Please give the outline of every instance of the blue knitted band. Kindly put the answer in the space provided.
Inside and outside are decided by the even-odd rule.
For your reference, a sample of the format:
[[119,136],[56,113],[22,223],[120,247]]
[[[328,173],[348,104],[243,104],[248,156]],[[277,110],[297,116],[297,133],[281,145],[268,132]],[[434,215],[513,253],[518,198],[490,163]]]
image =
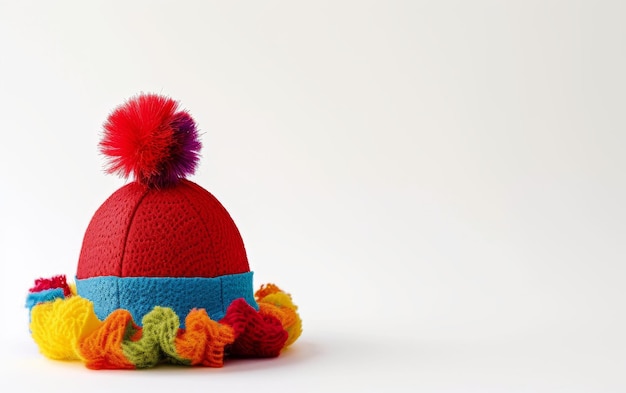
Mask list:
[[218,321],[224,317],[227,308],[234,299],[242,298],[250,305],[258,310],[258,306],[254,298],[252,278],[253,272],[229,275],[212,278],[183,277],[179,278],[161,277],[127,277],[103,276],[84,279],[76,279],[77,294],[92,301],[94,305],[94,310],[99,319],[103,320],[112,312],[120,308],[129,310],[136,324],[140,325],[142,318],[156,306],[169,307],[173,309],[180,318],[180,325],[184,328],[184,319],[192,308],[204,308],[213,320]]

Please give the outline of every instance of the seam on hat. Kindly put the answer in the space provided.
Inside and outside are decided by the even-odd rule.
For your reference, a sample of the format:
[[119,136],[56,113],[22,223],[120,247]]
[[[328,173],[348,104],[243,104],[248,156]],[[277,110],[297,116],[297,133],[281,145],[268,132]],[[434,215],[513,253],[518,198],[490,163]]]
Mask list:
[[221,276],[219,280],[220,286],[220,301],[222,312],[222,314],[223,316],[226,312],[226,308],[224,304],[224,286],[223,279]]
[[[216,202],[218,207],[222,210],[225,216],[232,222],[234,231],[237,236],[240,240],[247,269],[244,272],[250,271],[250,269],[245,243],[243,240],[241,232],[230,213],[226,208],[215,195],[208,191],[204,189],[196,183],[185,179],[188,183],[198,195],[204,196],[204,191],[210,197],[212,201]],[[219,264],[220,270],[221,271],[222,264]]]
[[[193,202],[189,198],[186,193],[182,192],[181,190],[177,190],[182,197],[186,200],[188,205],[192,208],[198,219],[202,224],[202,226],[206,233],[209,240],[210,246],[210,252],[215,255],[214,243],[211,232],[208,228],[200,213]],[[183,179],[182,182],[188,187],[190,187],[191,191],[197,195],[198,195],[197,191],[192,185],[190,181]],[[217,270],[221,272],[221,268]]]
[[[122,277],[123,271],[123,263],[128,239],[131,226],[133,224],[134,218],[139,207],[141,203],[150,191],[147,187],[142,196],[138,200],[131,214],[128,225],[125,232],[121,255],[120,263],[119,266],[118,277]],[[118,305],[119,303],[119,293],[118,295]]]
[[120,309],[121,307],[120,290],[120,280],[118,279],[119,280],[115,280],[116,284],[116,291],[117,305],[117,309]]

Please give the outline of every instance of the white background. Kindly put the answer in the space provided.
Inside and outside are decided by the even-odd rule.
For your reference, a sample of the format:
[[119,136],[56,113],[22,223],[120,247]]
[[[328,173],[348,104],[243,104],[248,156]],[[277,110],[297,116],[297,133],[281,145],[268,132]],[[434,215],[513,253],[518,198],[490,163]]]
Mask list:
[[[167,390],[449,392],[626,392],[626,207],[626,116],[626,2],[614,1],[115,1],[0,2],[0,260],[2,268],[1,382],[15,391],[163,391]],[[291,292],[304,320],[304,336],[276,360],[228,361],[222,369],[159,368],[142,372],[89,371],[80,363],[55,362],[42,357],[28,334],[25,295],[36,277],[74,273],[84,231],[96,208],[125,181],[106,174],[97,147],[103,122],[112,109],[140,91],[170,95],[192,114],[201,129],[204,147],[199,169],[192,179],[216,195],[233,216],[244,238],[256,286],[271,281]]]

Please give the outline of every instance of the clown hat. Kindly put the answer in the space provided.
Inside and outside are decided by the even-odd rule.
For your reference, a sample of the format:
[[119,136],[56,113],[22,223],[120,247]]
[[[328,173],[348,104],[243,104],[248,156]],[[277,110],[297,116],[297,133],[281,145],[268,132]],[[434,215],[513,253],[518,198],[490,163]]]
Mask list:
[[221,367],[229,357],[276,357],[301,335],[301,320],[290,295],[273,284],[263,285],[254,293],[253,278],[240,232],[224,206],[208,190],[185,178],[194,173],[200,157],[201,144],[195,122],[187,111],[179,109],[179,103],[169,98],[153,94],[138,94],[115,109],[104,123],[104,132],[99,146],[102,153],[108,157],[107,171],[133,180],[113,193],[96,211],[86,230],[73,283],[68,281],[65,275],[38,279],[28,293],[26,305],[29,309],[31,335],[43,355],[51,359],[83,361],[90,369],[130,369],[152,367],[165,362],[183,365]]

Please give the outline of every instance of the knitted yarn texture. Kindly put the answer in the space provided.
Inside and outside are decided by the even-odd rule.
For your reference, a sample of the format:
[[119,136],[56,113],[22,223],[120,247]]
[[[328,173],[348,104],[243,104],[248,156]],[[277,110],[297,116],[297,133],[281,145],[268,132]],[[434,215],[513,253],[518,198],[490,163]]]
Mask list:
[[[212,320],[204,309],[192,309],[185,317],[185,328],[179,328],[179,316],[170,308],[157,306],[142,318],[142,326],[137,325],[128,310],[118,309],[103,320],[98,319],[94,311],[92,302],[72,292],[66,297],[61,288],[40,289],[41,285],[32,288],[28,298],[31,319],[30,328],[32,337],[43,355],[51,359],[71,361],[80,360],[90,369],[136,369],[153,367],[163,363],[191,366],[222,367],[226,357],[275,357],[297,340],[302,331],[300,318],[290,296],[275,285],[269,284],[260,288],[254,295],[261,309],[257,312],[242,299],[235,300],[230,304],[224,318],[219,321]],[[58,276],[47,280],[51,282],[63,276]]]
[[50,359],[82,361],[89,369],[133,369],[153,367],[163,363],[191,366],[221,367],[228,357],[275,357],[297,340],[302,331],[302,322],[290,295],[273,284],[263,285],[254,293],[253,278],[242,237],[230,214],[214,195],[186,177],[194,173],[200,157],[199,131],[191,115],[170,98],[153,94],[139,94],[114,109],[104,123],[100,149],[107,159],[107,171],[132,180],[106,199],[93,215],[85,232],[74,279],[71,283],[64,275],[38,279],[27,295],[26,306],[29,310],[31,336],[42,354]]

